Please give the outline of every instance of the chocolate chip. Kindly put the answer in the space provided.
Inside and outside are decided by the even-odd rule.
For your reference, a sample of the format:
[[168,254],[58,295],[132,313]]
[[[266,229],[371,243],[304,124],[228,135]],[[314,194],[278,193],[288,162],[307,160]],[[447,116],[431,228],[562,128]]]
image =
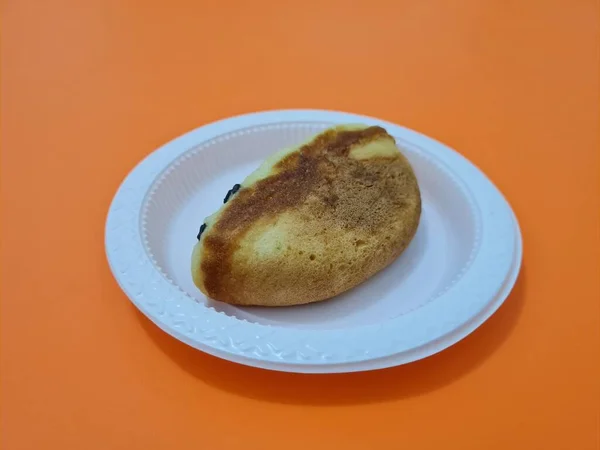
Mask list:
[[223,203],[227,203],[227,202],[233,194],[234,195],[240,189],[241,185],[239,184],[235,184],[232,189],[229,190],[223,202]]
[[197,239],[200,240],[202,234],[205,230],[206,228],[206,224],[202,224],[199,230],[199,232],[197,236]]

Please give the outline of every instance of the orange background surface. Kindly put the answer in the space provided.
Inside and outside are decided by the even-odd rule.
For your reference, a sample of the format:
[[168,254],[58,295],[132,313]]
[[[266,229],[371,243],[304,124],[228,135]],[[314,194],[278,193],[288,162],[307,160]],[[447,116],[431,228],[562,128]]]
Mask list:
[[[2,2],[1,145],[2,262],[1,299],[1,449],[315,449],[319,448],[494,449],[599,449],[600,356],[599,217],[599,1],[434,0],[412,1],[361,0],[351,7],[347,0],[162,1],[150,0],[6,0]],[[325,376],[275,373],[239,366],[202,354],[160,332],[136,311],[111,277],[104,255],[104,221],[112,197],[126,173],[149,152],[185,131],[220,118],[256,110],[305,107],[343,110],[375,116],[416,129],[456,148],[484,170],[508,197],[520,220],[525,244],[524,267],[513,294],[493,317],[471,336],[444,352],[420,362],[378,372]]]

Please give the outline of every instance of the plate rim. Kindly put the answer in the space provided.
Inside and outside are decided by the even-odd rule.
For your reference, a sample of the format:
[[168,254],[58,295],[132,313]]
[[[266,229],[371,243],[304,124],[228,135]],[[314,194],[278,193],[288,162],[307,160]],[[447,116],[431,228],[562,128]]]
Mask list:
[[[169,334],[195,348],[221,358],[248,365],[279,370],[302,372],[351,371],[356,364],[377,366],[377,360],[409,352],[445,338],[454,332],[456,340],[438,345],[426,354],[402,362],[410,362],[440,351],[463,338],[480,325],[500,306],[516,282],[522,258],[522,237],[515,215],[501,193],[477,167],[453,149],[420,133],[386,121],[367,116],[335,111],[315,110],[273,110],[231,117],[199,127],[167,143],[144,158],[124,179],[112,200],[106,223],[105,239],[107,259],[117,282],[136,307],[154,323]],[[351,330],[303,330],[253,323],[228,316],[198,303],[164,278],[154,266],[143,248],[140,221],[145,197],[159,174],[174,160],[186,151],[222,134],[249,126],[258,126],[280,122],[320,121],[338,123],[357,121],[384,126],[390,133],[420,148],[426,146],[428,150],[443,156],[442,161],[460,168],[463,173],[459,180],[465,184],[477,200],[489,232],[483,238],[487,246],[487,257],[494,256],[495,268],[486,272],[498,286],[491,288],[481,283],[469,284],[469,272],[456,285],[433,302],[434,307],[425,306],[407,314],[413,323],[406,324],[406,316],[388,320],[384,323],[358,326]],[[485,302],[475,302],[457,312],[451,299],[466,295],[485,297]],[[503,297],[496,307],[468,332],[455,334],[484,312],[499,297]],[[455,316],[432,328],[428,317],[453,311]],[[412,337],[402,336],[403,340],[394,336],[399,320],[404,320],[404,329],[412,329]],[[515,264],[515,256],[518,260],[514,280],[504,296],[500,293]],[[519,243],[512,249],[492,242],[499,237]],[[446,300],[444,311],[440,311],[440,300]],[[492,218],[497,229],[489,229]],[[465,173],[472,178],[468,183],[464,178]],[[349,337],[355,344],[348,349]],[[481,205],[482,197],[487,203]]]

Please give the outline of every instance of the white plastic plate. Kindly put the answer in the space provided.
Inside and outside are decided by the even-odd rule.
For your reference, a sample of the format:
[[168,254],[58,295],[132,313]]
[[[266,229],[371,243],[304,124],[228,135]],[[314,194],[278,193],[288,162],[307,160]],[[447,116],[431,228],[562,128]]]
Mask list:
[[[435,354],[466,336],[492,315],[511,291],[520,269],[522,250],[521,234],[511,208],[498,190],[475,166],[451,149],[414,131],[374,118],[339,112],[304,110],[264,112],[235,117],[198,128],[166,144],[143,160],[127,177],[116,194],[109,211],[106,227],[106,253],[115,278],[136,307],[165,332],[200,350],[231,361],[274,370],[318,373],[369,370],[402,364]],[[274,151],[298,143],[329,126],[341,123],[381,124],[392,136],[414,167],[422,193],[423,211],[420,226],[412,243],[395,263],[354,289],[334,299],[308,305],[280,308],[236,307],[207,299],[193,284],[190,271],[190,258],[200,224],[222,204],[224,195]]]

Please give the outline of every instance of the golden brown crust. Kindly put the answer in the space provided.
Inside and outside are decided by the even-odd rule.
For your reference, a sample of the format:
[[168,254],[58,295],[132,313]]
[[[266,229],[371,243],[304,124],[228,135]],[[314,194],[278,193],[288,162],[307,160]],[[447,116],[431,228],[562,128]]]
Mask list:
[[[418,185],[410,164],[400,152],[361,159],[350,158],[351,151],[378,141],[395,148],[393,138],[380,126],[348,130],[336,128],[328,130],[275,164],[271,175],[238,191],[203,238],[201,269],[203,291],[212,298],[235,304],[288,305],[323,300],[355,286],[393,261],[410,242],[418,225],[421,207]],[[260,253],[267,233],[277,233],[277,239],[267,240],[270,251]]]

